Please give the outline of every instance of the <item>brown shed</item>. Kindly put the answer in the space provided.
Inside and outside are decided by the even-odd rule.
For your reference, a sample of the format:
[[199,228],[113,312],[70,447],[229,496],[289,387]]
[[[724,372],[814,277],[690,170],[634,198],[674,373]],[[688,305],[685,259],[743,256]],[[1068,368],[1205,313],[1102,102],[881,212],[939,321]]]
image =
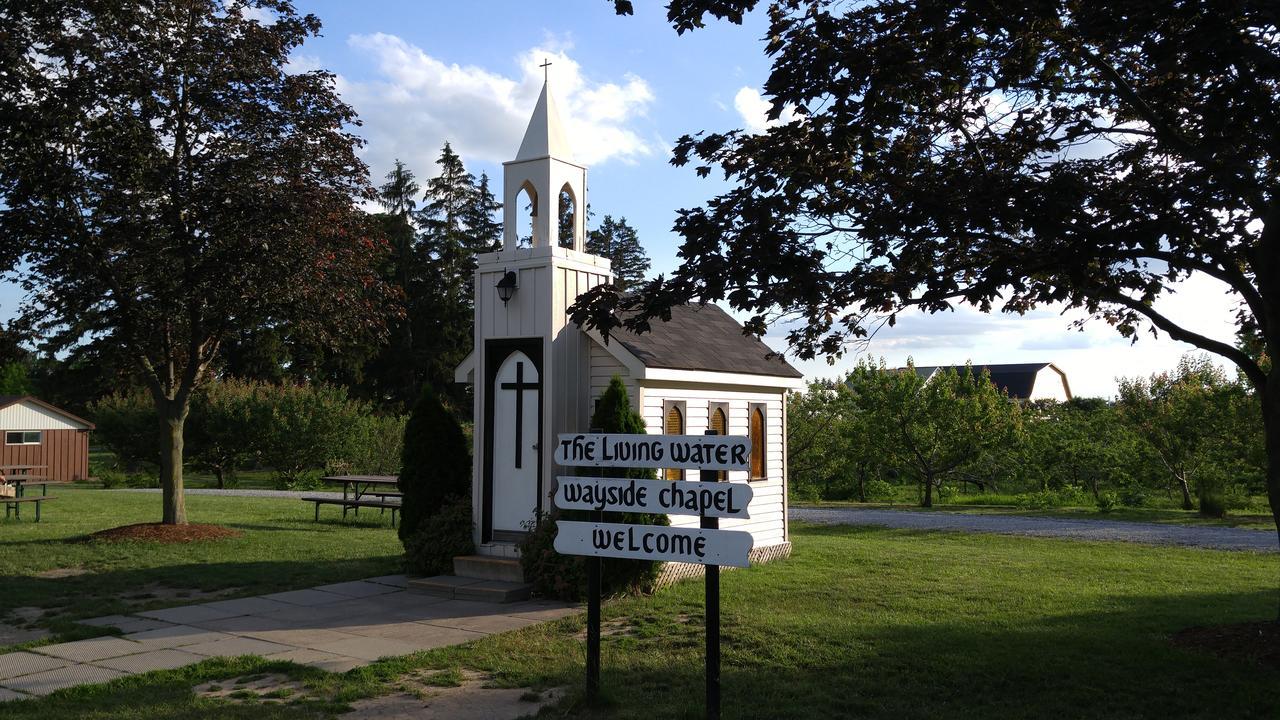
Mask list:
[[87,479],[89,474],[89,431],[95,427],[90,422],[32,396],[0,396],[0,431],[3,435],[3,441],[0,445],[0,466],[15,465],[45,466],[43,470],[32,473],[46,476],[53,481],[70,481]]

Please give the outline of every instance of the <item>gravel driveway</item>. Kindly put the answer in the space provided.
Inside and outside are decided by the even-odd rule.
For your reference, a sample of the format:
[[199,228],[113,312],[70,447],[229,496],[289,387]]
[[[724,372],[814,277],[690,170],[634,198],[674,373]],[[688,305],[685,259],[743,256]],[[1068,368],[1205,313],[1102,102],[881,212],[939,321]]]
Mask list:
[[1277,535],[1272,531],[1198,526],[1186,526],[1105,520],[1048,518],[1020,516],[967,514],[932,511],[911,511],[880,509],[790,507],[789,516],[792,520],[831,525],[870,525],[907,529],[960,531],[1105,541],[1119,541],[1245,551],[1278,552]]

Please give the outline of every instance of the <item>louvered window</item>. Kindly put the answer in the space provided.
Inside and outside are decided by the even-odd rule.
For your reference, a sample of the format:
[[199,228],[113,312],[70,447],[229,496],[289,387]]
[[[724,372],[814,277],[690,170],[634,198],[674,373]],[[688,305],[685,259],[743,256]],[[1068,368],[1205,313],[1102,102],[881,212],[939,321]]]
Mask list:
[[766,479],[766,430],[764,410],[760,407],[753,407],[750,414],[750,437],[752,442],[750,461],[750,478],[753,480]]
[[[665,434],[672,435],[679,435],[684,434],[685,430],[684,416],[679,405],[672,403],[667,406],[665,421]],[[683,469],[668,468],[664,472],[665,479],[674,481],[683,479]]]
[[[714,407],[711,412],[709,420],[709,429],[714,431],[719,435],[723,436],[728,434],[727,427],[727,417],[723,407]],[[727,471],[719,471],[717,474],[717,480],[722,481],[727,479]]]

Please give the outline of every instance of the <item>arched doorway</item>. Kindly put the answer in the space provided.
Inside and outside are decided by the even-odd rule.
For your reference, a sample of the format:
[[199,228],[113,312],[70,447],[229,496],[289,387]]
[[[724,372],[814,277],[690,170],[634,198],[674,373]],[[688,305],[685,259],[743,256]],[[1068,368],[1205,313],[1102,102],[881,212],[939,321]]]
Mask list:
[[541,491],[541,420],[542,416],[540,342],[532,341],[491,341],[488,345],[488,366],[484,465],[484,516],[482,520],[482,537],[484,541],[515,541],[528,532],[529,523],[536,521]]

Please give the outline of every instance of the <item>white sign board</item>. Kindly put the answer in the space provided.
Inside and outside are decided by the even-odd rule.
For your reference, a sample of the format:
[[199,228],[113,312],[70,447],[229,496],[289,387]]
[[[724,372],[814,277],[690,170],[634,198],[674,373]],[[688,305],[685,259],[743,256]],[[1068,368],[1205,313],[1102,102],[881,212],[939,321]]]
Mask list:
[[712,470],[748,470],[750,461],[751,442],[748,436],[617,434],[580,434],[560,434],[554,456],[555,462],[562,466],[622,467],[635,468],[694,468]]
[[744,483],[716,482],[697,482],[560,476],[554,498],[555,505],[562,509],[618,511],[731,518],[749,518],[748,507],[753,495],[752,487]]
[[750,533],[741,531],[566,521],[559,521],[554,547],[561,554],[680,562],[707,565],[749,567],[748,555],[754,543]]

